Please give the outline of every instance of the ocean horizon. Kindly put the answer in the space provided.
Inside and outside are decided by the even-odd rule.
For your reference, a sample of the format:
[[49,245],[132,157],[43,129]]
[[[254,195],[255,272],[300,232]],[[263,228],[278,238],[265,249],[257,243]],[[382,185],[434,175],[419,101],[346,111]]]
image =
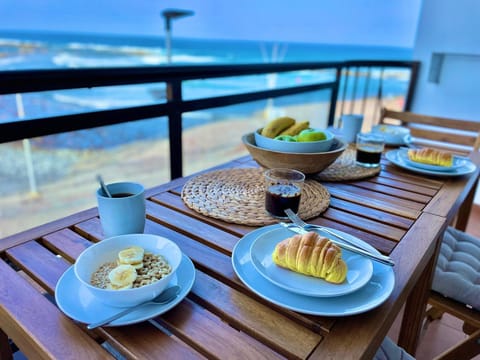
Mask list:
[[[38,32],[0,31],[0,71],[43,69],[63,69],[140,66],[244,64],[286,62],[323,62],[353,60],[412,60],[413,49],[381,46],[274,42],[255,41],[172,38],[172,64],[167,63],[164,38],[160,36],[131,36]],[[146,84],[129,86],[42,92],[22,95],[23,118],[32,118],[38,116],[51,116],[71,112],[83,112],[148,104],[159,101],[158,94],[164,90],[163,84]],[[53,135],[43,146],[78,148],[110,147],[141,138],[165,138],[167,134],[165,127],[151,126],[156,119],[111,126],[111,130],[116,136],[101,137],[98,131],[89,136],[86,130],[79,141],[66,134]],[[187,82],[184,87],[184,99],[190,99],[264,88],[270,79],[265,76],[251,76],[228,79],[214,79]],[[207,109],[209,110],[184,114],[183,127],[187,128],[225,119],[222,109]],[[331,72],[306,72],[278,76],[275,81],[278,86],[292,81],[306,83],[323,77],[327,81],[333,77]],[[3,105],[0,115],[0,122],[16,121],[19,117],[18,100],[14,95],[2,95],[0,99]],[[405,76],[391,76],[384,80],[384,94],[393,96],[405,93],[408,82]],[[256,102],[229,107],[229,112],[235,116],[250,114],[263,105]],[[328,92],[301,95],[301,101],[306,102],[328,101]],[[286,106],[300,100],[294,97],[276,100],[279,106]],[[372,89],[375,81],[379,81],[379,74],[373,74]]]

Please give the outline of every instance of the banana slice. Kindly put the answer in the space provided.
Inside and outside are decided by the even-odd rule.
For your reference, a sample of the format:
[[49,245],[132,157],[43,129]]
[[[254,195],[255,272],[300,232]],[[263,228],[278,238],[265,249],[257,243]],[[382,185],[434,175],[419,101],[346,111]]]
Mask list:
[[110,271],[108,277],[112,285],[118,287],[125,287],[132,283],[136,280],[137,274],[135,268],[131,265],[119,265]]
[[122,264],[137,264],[142,263],[144,254],[144,249],[140,247],[136,246],[132,246],[118,252],[118,256],[119,262]]
[[129,289],[133,288],[133,283],[130,283],[124,286],[117,286],[110,283],[108,284],[107,285],[107,289],[112,290],[122,290]]
[[116,262],[118,267],[118,265],[130,265],[134,267],[134,268],[138,270],[139,269],[143,268],[144,264],[143,262],[131,264],[128,264],[122,263],[118,258]]

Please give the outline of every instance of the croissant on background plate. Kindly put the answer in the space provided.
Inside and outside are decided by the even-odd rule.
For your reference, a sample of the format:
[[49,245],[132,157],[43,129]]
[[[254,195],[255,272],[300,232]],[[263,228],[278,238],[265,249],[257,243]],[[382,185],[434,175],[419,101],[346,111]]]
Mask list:
[[273,261],[279,266],[307,275],[322,278],[331,283],[341,283],[345,280],[347,273],[347,266],[345,262],[342,258],[342,253],[340,248],[328,239],[314,232],[309,232],[302,235],[296,235],[286,239],[277,244],[272,255]]
[[453,156],[450,152],[437,150],[430,148],[423,148],[421,149],[408,149],[408,156],[411,161],[434,165],[443,166],[453,166]]

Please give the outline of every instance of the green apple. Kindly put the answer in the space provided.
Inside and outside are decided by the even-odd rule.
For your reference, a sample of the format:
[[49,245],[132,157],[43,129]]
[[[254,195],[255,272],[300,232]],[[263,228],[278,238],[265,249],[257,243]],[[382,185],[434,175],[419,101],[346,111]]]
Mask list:
[[308,142],[326,140],[326,136],[324,132],[316,129],[309,128],[302,131],[297,135],[297,141],[302,142]]
[[295,142],[297,141],[295,137],[288,135],[280,135],[276,137],[273,139],[278,140],[290,142]]

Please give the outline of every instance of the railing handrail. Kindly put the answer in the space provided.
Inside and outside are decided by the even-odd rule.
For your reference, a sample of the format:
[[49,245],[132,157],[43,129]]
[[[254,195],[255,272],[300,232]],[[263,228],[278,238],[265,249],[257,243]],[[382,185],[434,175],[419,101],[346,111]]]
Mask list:
[[242,76],[305,70],[340,69],[351,67],[388,67],[411,68],[419,62],[412,61],[376,60],[372,61],[360,60],[351,60],[339,62],[310,62],[263,64],[229,65],[166,66],[119,67],[107,68],[56,69],[28,70],[10,70],[0,71],[0,95],[7,94],[54,90],[104,86],[125,85],[160,82],[179,81],[236,76]]
[[[419,63],[414,61],[376,60],[372,61],[360,60],[349,61],[230,65],[164,66],[64,69],[0,71],[0,95],[9,94],[96,87],[156,83],[167,83],[166,102],[153,104],[64,115],[40,117],[0,123],[0,143],[53,134],[121,123],[168,115],[170,150],[171,178],[182,177],[182,112],[218,107],[327,89],[331,89],[328,123],[333,124],[342,71],[360,67],[401,68],[411,69],[409,89],[406,98],[405,110],[409,109],[418,73]],[[189,80],[244,76],[306,70],[323,70],[321,69],[335,70],[335,81],[319,81],[306,85],[294,86],[256,91],[245,91],[238,94],[208,97],[192,100],[183,100],[182,91],[182,82]]]

